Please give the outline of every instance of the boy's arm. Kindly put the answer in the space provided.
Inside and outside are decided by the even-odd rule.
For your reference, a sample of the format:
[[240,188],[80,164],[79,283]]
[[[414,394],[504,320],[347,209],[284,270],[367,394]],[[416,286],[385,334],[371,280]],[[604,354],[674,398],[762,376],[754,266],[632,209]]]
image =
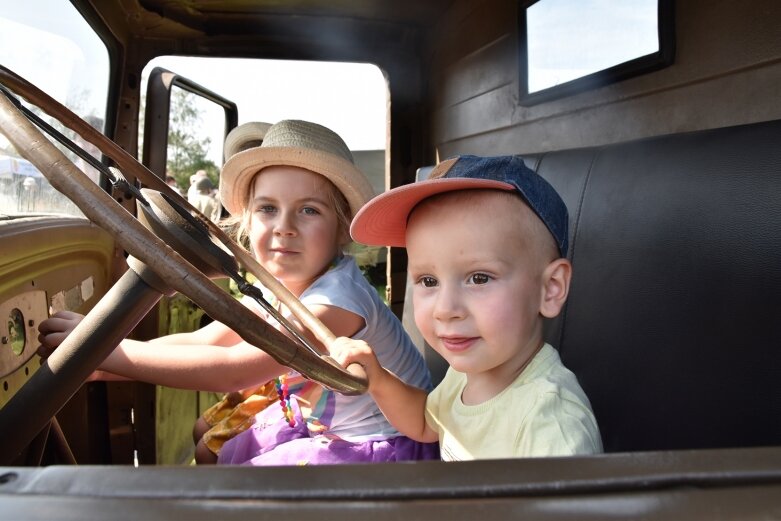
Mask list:
[[425,419],[426,391],[407,384],[380,365],[371,347],[363,341],[340,337],[330,346],[331,356],[345,367],[352,363],[358,363],[364,367],[369,382],[368,390],[384,415],[397,430],[406,436],[418,442],[434,442],[438,440],[438,434],[429,427]]

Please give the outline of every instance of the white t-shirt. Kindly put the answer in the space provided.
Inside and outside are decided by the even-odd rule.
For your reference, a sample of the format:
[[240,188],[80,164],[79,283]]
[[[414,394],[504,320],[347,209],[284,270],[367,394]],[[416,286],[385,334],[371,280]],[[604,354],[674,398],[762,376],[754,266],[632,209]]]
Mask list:
[[[345,256],[303,292],[299,299],[305,306],[322,305],[333,306],[347,310],[363,318],[366,325],[352,337],[364,341],[372,347],[381,365],[409,384],[427,390],[432,387],[429,371],[421,354],[409,338],[398,319],[379,297],[376,291],[366,280],[351,256]],[[327,426],[327,433],[351,441],[362,441],[391,438],[399,435],[398,431],[390,425],[368,393],[358,396],[345,396],[335,392],[322,390],[322,396],[306,396],[311,401],[312,413],[318,427]],[[250,307],[259,311],[265,316],[261,306],[247,296],[242,300]],[[262,287],[265,298],[271,302],[271,293]]]

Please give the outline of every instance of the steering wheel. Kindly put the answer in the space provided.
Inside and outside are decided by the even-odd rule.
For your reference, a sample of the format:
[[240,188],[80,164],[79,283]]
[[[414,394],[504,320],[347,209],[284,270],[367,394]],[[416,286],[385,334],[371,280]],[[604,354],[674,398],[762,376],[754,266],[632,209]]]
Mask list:
[[[125,176],[137,178],[150,188],[142,191],[146,197],[136,202],[145,206],[143,213],[149,227],[145,226],[83,173],[33,125],[8,96],[0,93],[0,128],[16,149],[40,170],[53,187],[71,199],[91,221],[108,231],[129,254],[129,269],[0,412],[0,464],[8,464],[53,417],[113,349],[140,321],[164,293],[180,292],[197,304],[212,318],[225,324],[251,344],[263,350],[280,363],[329,388],[345,394],[362,394],[367,388],[365,377],[358,370],[347,371],[327,357],[318,355],[275,329],[211,281],[215,266],[208,250],[222,252],[218,263],[235,262],[255,275],[325,344],[334,337],[289,291],[271,276],[244,250],[166,184],[121,148],[68,109],[13,72],[0,65],[0,82],[93,144],[116,163]],[[159,231],[170,227],[167,218],[184,212],[195,214],[196,225],[183,233],[171,232],[181,240],[172,240],[170,235],[163,240],[149,229]],[[187,250],[189,262],[172,247],[171,243]],[[201,237],[193,239],[191,232],[200,227]],[[216,246],[220,242],[233,256]]]

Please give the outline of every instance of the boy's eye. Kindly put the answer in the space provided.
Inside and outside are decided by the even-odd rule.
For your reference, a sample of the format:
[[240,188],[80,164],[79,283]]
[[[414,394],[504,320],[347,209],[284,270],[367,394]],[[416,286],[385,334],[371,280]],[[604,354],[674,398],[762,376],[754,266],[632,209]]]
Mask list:
[[483,273],[475,273],[470,276],[470,280],[473,284],[480,285],[485,284],[489,282],[490,278],[489,276]]
[[419,279],[419,283],[423,285],[425,287],[436,287],[438,283],[436,279],[433,277],[428,276],[424,276]]

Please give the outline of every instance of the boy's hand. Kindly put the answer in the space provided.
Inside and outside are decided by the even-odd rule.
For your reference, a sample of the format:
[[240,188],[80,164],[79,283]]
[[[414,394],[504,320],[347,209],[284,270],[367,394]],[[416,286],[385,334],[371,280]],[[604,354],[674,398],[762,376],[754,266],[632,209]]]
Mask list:
[[54,351],[80,322],[84,318],[83,315],[69,311],[60,311],[49,318],[41,322],[38,327],[39,334],[38,339],[40,345],[37,352],[41,357],[46,358],[51,355]]
[[371,387],[372,379],[377,377],[382,369],[372,349],[366,342],[346,337],[339,337],[329,346],[330,356],[345,368],[353,363],[357,363],[363,367]]
[[381,366],[375,354],[369,345],[362,341],[339,336],[329,347],[331,356],[345,368],[352,363],[358,363],[364,367],[369,383],[369,392],[387,419],[397,430],[416,441],[431,442],[437,441],[438,434],[427,426],[425,418],[426,391],[405,383],[395,375]]

